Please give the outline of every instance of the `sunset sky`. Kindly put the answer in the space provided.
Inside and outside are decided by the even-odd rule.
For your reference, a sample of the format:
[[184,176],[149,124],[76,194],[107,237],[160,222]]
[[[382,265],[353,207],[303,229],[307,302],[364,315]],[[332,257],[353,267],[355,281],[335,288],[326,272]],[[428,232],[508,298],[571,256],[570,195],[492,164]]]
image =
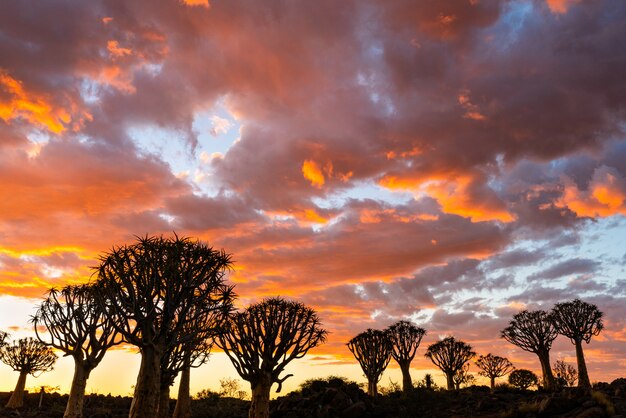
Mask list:
[[[606,329],[585,348],[591,381],[610,381],[626,373],[626,3],[622,0],[186,0],[121,0],[61,1],[9,0],[0,2],[0,328],[16,337],[34,336],[28,318],[48,287],[89,281],[97,255],[117,245],[131,243],[136,235],[175,233],[201,239],[234,255],[235,269],[229,277],[239,295],[238,308],[273,294],[294,298],[315,308],[329,332],[328,342],[294,365],[284,390],[292,390],[305,378],[338,374],[365,381],[345,343],[366,328],[383,328],[400,319],[409,319],[428,330],[411,371],[416,380],[429,371],[443,378],[423,356],[426,346],[449,334],[472,344],[478,353],[507,356],[519,367],[540,371],[537,359],[500,339],[499,332],[520,309],[550,309],[554,303],[580,297],[604,310]],[[109,353],[88,384],[88,392],[129,394],[135,381],[140,359],[130,347]],[[223,353],[216,353],[208,364],[192,373],[192,392],[217,385],[220,377],[238,377]],[[50,385],[69,390],[73,363],[65,357],[52,373],[27,380],[27,387]],[[551,356],[575,364],[574,345],[559,336]],[[13,390],[18,374],[0,364],[0,391]],[[402,380],[394,362],[380,384]]]

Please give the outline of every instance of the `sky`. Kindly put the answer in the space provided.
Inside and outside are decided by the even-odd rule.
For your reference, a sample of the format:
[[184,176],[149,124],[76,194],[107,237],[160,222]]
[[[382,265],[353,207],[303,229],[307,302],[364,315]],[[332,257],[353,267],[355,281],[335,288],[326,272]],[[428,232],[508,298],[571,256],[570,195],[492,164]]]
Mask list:
[[[591,381],[612,381],[626,367],[626,48],[626,3],[621,0],[341,0],[279,0],[47,1],[21,0],[0,3],[0,328],[15,338],[34,335],[28,320],[48,288],[89,281],[99,254],[144,235],[185,235],[232,253],[236,267],[227,280],[236,285],[239,309],[270,295],[297,299],[316,309],[329,335],[327,342],[290,367],[295,376],[285,382],[287,392],[309,377],[338,374],[365,381],[345,343],[366,328],[383,328],[399,320],[410,320],[428,331],[411,369],[416,380],[428,372],[444,378],[423,355],[426,346],[449,334],[471,344],[479,354],[507,356],[518,367],[541,371],[537,359],[499,338],[499,333],[521,309],[550,309],[556,303],[579,297],[605,312],[605,330],[584,347]],[[88,392],[130,394],[140,357],[129,347],[110,352],[88,382]],[[192,392],[219,386],[220,377],[238,377],[223,353],[216,352],[209,363],[192,372]],[[72,362],[63,357],[53,372],[29,379],[26,386],[49,385],[69,390]],[[575,347],[562,336],[555,341],[551,358],[575,363]],[[18,375],[0,365],[0,391],[12,390]],[[400,380],[398,367],[392,362],[381,383]]]

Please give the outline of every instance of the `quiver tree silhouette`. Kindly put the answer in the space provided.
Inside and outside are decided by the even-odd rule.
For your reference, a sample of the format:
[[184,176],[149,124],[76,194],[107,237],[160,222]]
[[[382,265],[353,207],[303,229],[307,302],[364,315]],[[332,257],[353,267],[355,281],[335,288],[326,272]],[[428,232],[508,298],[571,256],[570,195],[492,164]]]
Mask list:
[[368,329],[354,337],[346,344],[359,363],[368,381],[368,394],[373,397],[377,396],[377,385],[390,361],[393,349],[388,334],[384,331],[372,329]]
[[431,359],[434,364],[443,371],[446,376],[447,382],[447,390],[455,390],[454,376],[459,372],[462,371],[464,366],[476,355],[471,346],[463,341],[459,341],[450,336],[436,343],[430,345],[427,349],[425,356]]
[[453,376],[453,380],[456,390],[459,390],[462,385],[470,386],[476,382],[475,376],[469,373],[470,364],[466,363],[461,370],[460,370]]
[[[87,381],[91,372],[102,360],[108,348],[121,342],[110,320],[95,301],[93,287],[88,285],[67,286],[59,290],[54,288],[50,289],[45,299],[39,306],[35,314],[31,319],[38,339],[44,344],[55,348],[72,357],[75,365],[74,375],[64,416],[65,418],[82,417],[84,396]],[[48,331],[44,334],[40,331],[44,328]]]
[[591,385],[586,366],[582,345],[583,340],[588,344],[593,336],[598,335],[602,330],[604,326],[602,320],[603,314],[595,305],[576,299],[569,302],[559,303],[555,305],[552,311],[552,318],[555,326],[558,333],[567,337],[575,345],[578,370],[578,386],[590,389]]
[[407,321],[400,321],[387,328],[386,332],[392,346],[392,350],[391,354],[394,360],[399,364],[403,378],[403,392],[408,393],[413,387],[412,380],[410,374],[410,365],[415,355],[423,337],[427,333],[424,329],[418,327]]
[[557,379],[560,377],[565,385],[569,387],[573,387],[576,383],[578,379],[578,373],[575,367],[561,360],[557,360],[554,364],[553,369],[553,374],[557,375]]
[[213,323],[213,327],[207,327],[191,321],[186,324],[182,335],[189,336],[184,343],[178,344],[167,350],[162,360],[161,369],[160,398],[158,417],[165,418],[169,417],[169,400],[170,388],[179,372],[182,372],[175,411],[174,418],[183,418],[191,415],[190,378],[190,369],[198,367],[207,362],[213,345],[213,339],[217,333],[222,331],[228,316],[225,311],[216,310],[210,318],[203,317],[203,321],[207,319]]
[[19,373],[19,377],[14,390],[5,407],[11,409],[23,407],[24,392],[27,375],[30,374],[34,376],[38,373],[41,373],[52,370],[57,357],[49,347],[39,341],[32,338],[23,338],[10,344],[4,345],[0,350],[0,361],[6,364]]
[[535,353],[538,357],[541,365],[543,377],[543,386],[548,390],[555,390],[555,382],[551,367],[549,354],[553,341],[558,335],[557,331],[554,325],[551,315],[542,310],[532,311],[523,310],[514,316],[510,322],[508,327],[501,332],[501,337],[525,351]]
[[141,354],[141,363],[129,414],[130,418],[152,418],[157,417],[163,356],[174,347],[196,339],[194,333],[185,332],[187,323],[194,323],[198,334],[209,332],[215,325],[211,319],[216,312],[226,316],[231,310],[234,297],[233,287],[225,283],[226,272],[231,268],[231,257],[222,250],[215,250],[203,243],[175,235],[173,238],[155,237],[138,238],[135,244],[117,247],[100,257],[100,264],[97,268],[97,300],[112,321],[115,328],[127,342],[138,347]]
[[490,378],[490,386],[492,390],[495,388],[495,378],[502,377],[514,370],[515,368],[511,362],[506,358],[493,355],[490,353],[485,356],[481,355],[476,361],[475,363],[480,370],[478,374]]
[[271,386],[277,382],[277,393],[281,391],[282,383],[292,375],[280,376],[284,369],[292,360],[301,358],[311,349],[326,341],[327,331],[321,328],[321,323],[315,311],[301,303],[277,297],[272,297],[251,305],[242,311],[232,314],[224,331],[217,336],[216,343],[228,356],[239,375],[251,384],[252,396],[249,417],[262,418],[269,417],[269,398]]
[[509,383],[510,384],[520,389],[525,390],[531,386],[538,384],[538,378],[536,374],[529,370],[523,369],[518,369],[511,372],[508,379]]

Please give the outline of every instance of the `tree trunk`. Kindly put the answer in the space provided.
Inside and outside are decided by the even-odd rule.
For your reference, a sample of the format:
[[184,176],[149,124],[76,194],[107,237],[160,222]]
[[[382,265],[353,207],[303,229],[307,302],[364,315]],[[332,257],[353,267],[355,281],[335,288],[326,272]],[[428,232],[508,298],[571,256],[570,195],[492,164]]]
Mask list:
[[577,362],[578,372],[578,387],[591,388],[591,385],[586,366],[582,345],[582,341],[576,341],[575,345],[576,349]]
[[162,384],[160,387],[159,397],[158,410],[157,418],[169,418],[169,414],[170,392],[170,386],[166,384]]
[[25,384],[28,373],[26,372],[20,372],[18,380],[14,390],[9,400],[6,405],[6,408],[10,409],[21,408],[23,405]]
[[248,416],[250,418],[269,418],[269,401],[272,382],[270,376],[264,376],[251,387],[252,391],[252,396],[250,408]]
[[173,418],[189,418],[191,414],[190,381],[190,368],[186,361],[186,367],[182,370],[178,393],[177,400],[173,416]]
[[492,392],[495,388],[495,376],[490,376],[490,385]]
[[83,363],[80,359],[75,359],[75,369],[69,396],[64,415],[64,418],[78,418],[83,416],[83,407],[86,384],[91,370],[86,366]]
[[142,356],[140,369],[129,414],[129,418],[154,418],[157,414],[160,386],[160,366],[162,350],[158,349],[153,346],[147,346],[142,348],[141,353]]
[[454,377],[454,373],[444,373],[446,374],[447,382],[447,389],[450,390],[454,390],[455,388],[454,380],[453,377]]
[[551,391],[555,390],[555,380],[552,372],[549,355],[549,351],[537,353],[539,358],[542,369],[543,381],[543,385],[546,390]]
[[402,363],[404,364],[400,364],[400,366],[403,378],[403,392],[405,393],[409,393],[413,388],[413,386],[410,374],[410,363]]
[[377,390],[377,383],[375,379],[368,379],[368,392],[367,390],[368,395],[373,396],[371,397],[376,397],[378,393]]

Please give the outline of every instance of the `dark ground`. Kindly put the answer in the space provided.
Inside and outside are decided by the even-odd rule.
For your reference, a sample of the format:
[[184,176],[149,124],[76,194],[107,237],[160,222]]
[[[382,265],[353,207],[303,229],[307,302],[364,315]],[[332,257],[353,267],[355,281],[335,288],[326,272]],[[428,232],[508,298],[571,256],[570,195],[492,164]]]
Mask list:
[[[336,379],[325,381],[314,381],[304,388],[271,402],[271,418],[323,418],[340,417],[357,418],[428,417],[499,417],[504,418],[529,417],[572,417],[583,418],[606,417],[626,417],[626,379],[618,379],[611,383],[598,383],[590,393],[572,387],[555,394],[501,388],[492,394],[488,387],[480,386],[448,392],[417,389],[407,396],[397,393],[371,399],[355,384]],[[38,410],[39,394],[27,394],[25,407],[15,412],[0,407],[0,417],[62,418],[67,395],[45,394],[42,410]],[[220,398],[216,396],[208,399],[194,400],[192,406],[195,417],[218,418],[247,417],[248,402],[232,398]],[[100,395],[89,395],[86,400],[85,417],[98,418],[126,418],[131,398]],[[0,405],[5,405],[9,394],[0,394]],[[172,400],[171,411],[175,407]]]

